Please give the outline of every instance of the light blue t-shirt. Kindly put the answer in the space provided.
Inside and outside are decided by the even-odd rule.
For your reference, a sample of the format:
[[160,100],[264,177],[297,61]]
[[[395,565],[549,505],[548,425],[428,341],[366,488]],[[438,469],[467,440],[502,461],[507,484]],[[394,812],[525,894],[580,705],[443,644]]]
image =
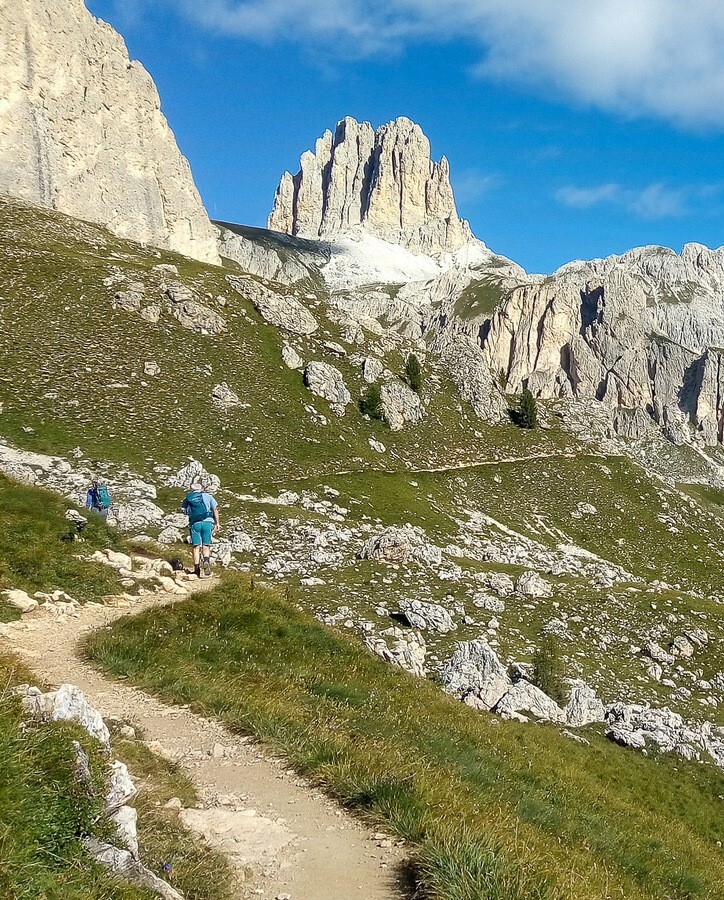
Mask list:
[[215,498],[210,493],[191,491],[184,500],[182,506],[183,510],[187,510],[188,506],[189,497],[195,494],[200,493],[203,502],[206,507],[208,514],[204,521],[214,521],[213,510],[217,508],[218,504]]

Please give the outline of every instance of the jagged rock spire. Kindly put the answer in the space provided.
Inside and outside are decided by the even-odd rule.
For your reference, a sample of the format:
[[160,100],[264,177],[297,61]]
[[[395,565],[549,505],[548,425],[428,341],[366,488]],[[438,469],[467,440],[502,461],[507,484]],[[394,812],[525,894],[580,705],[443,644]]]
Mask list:
[[368,122],[360,123],[348,116],[338,124],[334,135],[329,130],[316,142],[315,150],[302,153],[298,175],[283,174],[268,223],[270,229],[304,237],[328,239],[360,226],[373,235],[404,246],[414,252],[436,256],[456,250],[472,239],[468,224],[458,217],[450,180],[449,162],[443,157],[439,163],[431,162],[429,141],[420,127],[403,116],[375,130]]

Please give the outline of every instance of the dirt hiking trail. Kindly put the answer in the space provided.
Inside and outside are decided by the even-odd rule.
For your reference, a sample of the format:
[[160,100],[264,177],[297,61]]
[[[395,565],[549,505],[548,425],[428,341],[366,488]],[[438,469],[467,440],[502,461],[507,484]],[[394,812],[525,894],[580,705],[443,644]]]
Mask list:
[[[79,644],[86,635],[123,617],[180,600],[177,595],[157,594],[120,608],[91,604],[80,608],[75,616],[59,617],[40,609],[2,629],[9,649],[29,665],[39,679],[55,687],[65,682],[77,685],[104,717],[118,717],[138,727],[151,750],[176,762],[194,784],[201,799],[200,808],[178,811],[185,825],[227,856],[240,878],[234,895],[239,898],[310,900],[400,900],[409,895],[400,884],[405,850],[363,826],[332,801],[295,774],[281,761],[270,757],[250,740],[230,733],[216,721],[195,714],[187,708],[165,704],[141,691],[102,675],[80,657]],[[212,585],[212,580],[196,586],[195,594]]]

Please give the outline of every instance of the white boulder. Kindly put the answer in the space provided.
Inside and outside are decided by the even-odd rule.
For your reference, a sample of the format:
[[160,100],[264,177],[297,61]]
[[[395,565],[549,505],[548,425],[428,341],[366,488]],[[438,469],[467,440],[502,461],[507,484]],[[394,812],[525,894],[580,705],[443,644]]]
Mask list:
[[471,706],[480,709],[491,710],[511,688],[511,682],[505,669],[492,647],[483,639],[459,643],[457,650],[443,665],[441,671],[441,680],[444,690]]
[[403,599],[399,603],[400,611],[405,615],[411,626],[424,630],[428,629],[444,634],[454,631],[457,626],[447,610],[439,604],[429,603],[418,600]]
[[345,415],[346,407],[351,401],[351,395],[345,383],[341,372],[333,366],[327,363],[317,361],[313,361],[307,364],[304,373],[304,383],[311,392],[324,399],[329,403],[333,413],[340,417]]

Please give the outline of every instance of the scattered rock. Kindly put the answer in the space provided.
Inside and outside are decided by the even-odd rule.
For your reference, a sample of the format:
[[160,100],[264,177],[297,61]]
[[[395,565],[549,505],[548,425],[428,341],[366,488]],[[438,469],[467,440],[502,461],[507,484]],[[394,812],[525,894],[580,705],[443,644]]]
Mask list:
[[211,395],[213,402],[222,407],[227,408],[235,407],[240,405],[241,401],[237,394],[230,388],[227,382],[223,382],[213,388]]
[[498,703],[511,687],[511,682],[506,671],[492,647],[483,639],[459,643],[457,650],[441,667],[441,682],[445,691],[457,697],[469,705],[479,709],[490,710]]
[[295,334],[305,336],[313,334],[318,328],[318,322],[305,306],[291,294],[280,295],[254,280],[231,275],[227,275],[227,281],[233,289],[254,305],[257,311],[266,322]]
[[542,578],[537,572],[532,571],[528,571],[520,575],[516,582],[516,588],[517,592],[525,596],[537,598],[550,598],[553,594],[553,586]]
[[370,636],[365,639],[365,645],[375,654],[390,663],[420,677],[425,677],[425,668],[426,646],[424,639],[416,630],[404,632],[399,629],[394,629],[395,641],[391,648],[382,637],[374,637]]
[[32,717],[46,721],[71,721],[81,726],[92,737],[99,741],[106,749],[110,749],[110,734],[101,716],[88,702],[81,690],[74,685],[63,684],[55,691],[43,693],[36,688],[28,690],[22,698],[23,709]]
[[581,680],[574,683],[565,712],[566,723],[574,728],[597,722],[603,722],[605,718],[605,711],[603,703],[597,696],[594,690]]
[[218,477],[208,472],[200,462],[192,459],[188,464],[183,467],[173,476],[168,481],[169,486],[181,488],[185,490],[190,490],[193,483],[199,481],[203,486],[204,490],[212,494],[219,490],[220,486],[220,481]]
[[428,629],[445,634],[458,628],[447,610],[439,604],[429,603],[417,600],[408,600],[402,599],[399,604],[400,610],[407,619],[412,627],[422,629]]
[[389,527],[366,541],[357,557],[361,559],[378,559],[393,564],[404,564],[413,559],[433,565],[439,565],[442,560],[442,552],[440,548],[428,543],[425,533],[422,529],[408,524],[403,527]]
[[529,720],[523,713],[528,713],[541,720],[562,723],[566,722],[566,712],[562,709],[546,694],[538,687],[524,680],[520,680],[511,686],[495,705],[493,711],[503,718],[524,722]]
[[673,656],[685,659],[690,659],[694,654],[694,647],[686,637],[682,636],[677,636],[672,641],[670,647],[670,651]]
[[407,425],[413,425],[419,423],[426,415],[425,409],[418,395],[406,385],[399,381],[394,381],[383,385],[381,389],[381,404],[383,417],[393,432],[401,431]]
[[379,380],[383,373],[384,367],[382,361],[375,357],[368,357],[364,359],[362,367],[364,381],[371,384]]
[[17,589],[2,590],[2,594],[8,604],[12,607],[19,610],[24,614],[32,611],[38,608],[39,604],[37,599],[32,598],[24,591]]
[[285,344],[282,349],[282,360],[287,367],[293,370],[298,370],[304,368],[304,362],[302,358],[293,347],[288,344]]
[[93,838],[85,838],[83,842],[94,860],[124,880],[148,889],[153,892],[163,900],[184,900],[181,894],[166,882],[156,876],[138,861],[130,851],[118,848]]
[[352,398],[346,386],[341,371],[326,363],[313,361],[307,364],[304,373],[304,382],[310,391],[328,401],[333,412],[338,416],[344,416],[346,409]]

